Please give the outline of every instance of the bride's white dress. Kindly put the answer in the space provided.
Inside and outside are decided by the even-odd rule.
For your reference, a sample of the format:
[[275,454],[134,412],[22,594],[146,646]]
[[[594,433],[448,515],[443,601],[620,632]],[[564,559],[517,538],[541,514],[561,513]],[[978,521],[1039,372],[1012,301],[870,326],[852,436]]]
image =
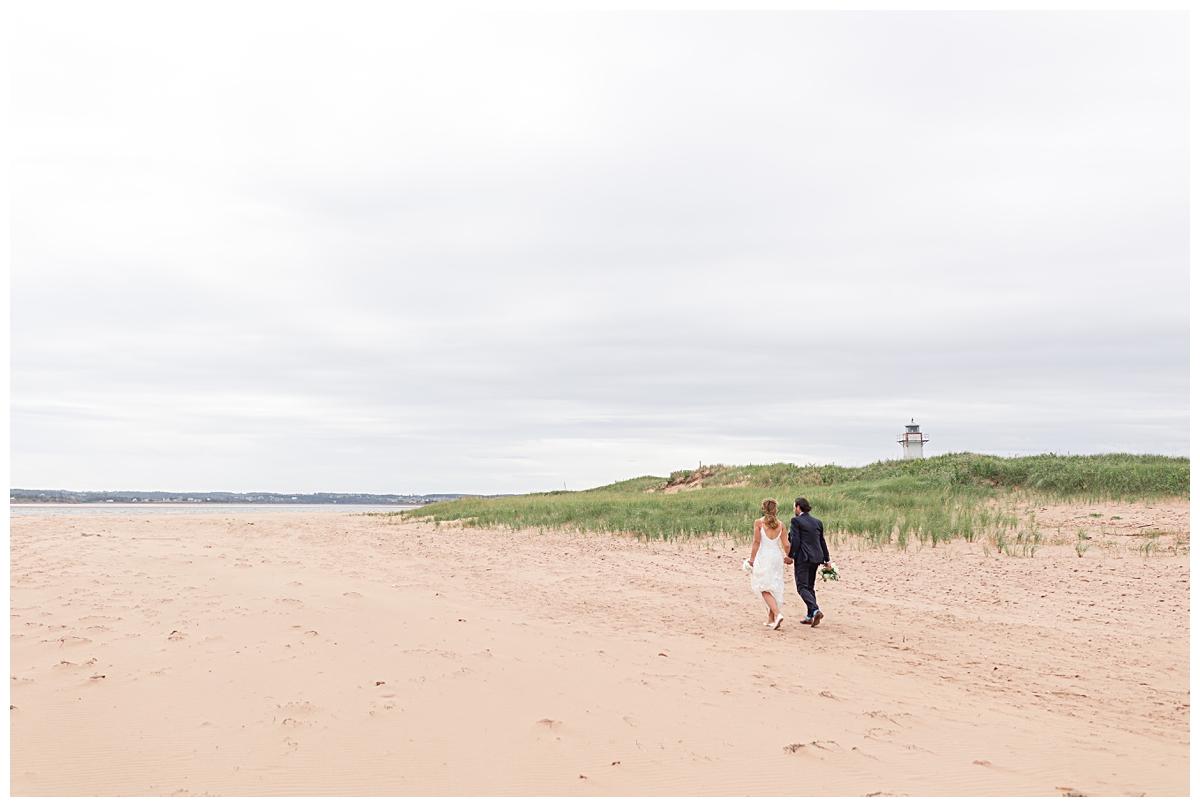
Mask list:
[[780,540],[783,534],[781,529],[779,538],[770,539],[760,527],[760,545],[750,575],[751,589],[760,597],[762,592],[771,592],[781,610],[784,587],[784,570],[783,555]]

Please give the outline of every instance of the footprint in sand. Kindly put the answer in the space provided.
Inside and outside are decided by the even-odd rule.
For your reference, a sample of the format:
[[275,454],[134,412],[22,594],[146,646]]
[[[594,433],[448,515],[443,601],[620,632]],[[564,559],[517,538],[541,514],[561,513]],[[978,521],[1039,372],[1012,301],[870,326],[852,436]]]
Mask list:
[[173,630],[167,638],[168,641],[180,641],[185,639],[186,635],[177,630]]
[[356,598],[360,598],[364,596],[357,592],[352,591],[350,592],[346,592],[342,595],[346,597]]

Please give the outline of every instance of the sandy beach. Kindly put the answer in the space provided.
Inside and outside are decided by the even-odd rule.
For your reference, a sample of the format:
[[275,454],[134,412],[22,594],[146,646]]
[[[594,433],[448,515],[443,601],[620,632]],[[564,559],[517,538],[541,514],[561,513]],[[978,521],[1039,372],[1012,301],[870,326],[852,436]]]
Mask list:
[[740,565],[748,547],[712,542],[648,543],[612,536],[465,529],[363,515],[302,513],[190,515],[24,515],[11,517],[11,795],[653,795],[1189,795],[1189,559],[1186,546],[1150,554],[1135,551],[1138,530],[1188,531],[1188,503],[1058,505],[1041,513],[1041,522],[1068,535],[1104,522],[1082,558],[1071,545],[1040,547],[1033,557],[1011,556],[964,541],[897,549],[831,548],[843,580],[818,586],[826,621],[816,630],[801,625],[802,606],[792,587],[785,596],[783,629],[769,632]]

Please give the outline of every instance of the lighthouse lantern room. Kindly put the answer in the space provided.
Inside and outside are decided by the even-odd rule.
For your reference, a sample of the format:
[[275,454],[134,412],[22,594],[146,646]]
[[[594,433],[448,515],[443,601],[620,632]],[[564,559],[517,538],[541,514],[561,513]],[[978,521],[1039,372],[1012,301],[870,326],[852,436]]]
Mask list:
[[913,421],[905,426],[906,431],[898,436],[898,441],[903,448],[903,459],[923,459],[923,446],[929,438],[920,431],[920,426]]

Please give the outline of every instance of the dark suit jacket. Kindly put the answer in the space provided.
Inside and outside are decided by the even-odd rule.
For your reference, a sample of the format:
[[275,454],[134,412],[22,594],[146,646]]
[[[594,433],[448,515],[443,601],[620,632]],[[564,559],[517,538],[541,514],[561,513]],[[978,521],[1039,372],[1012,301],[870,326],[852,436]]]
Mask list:
[[817,564],[829,562],[829,555],[823,533],[823,523],[807,512],[799,516],[794,516],[791,520],[789,532],[790,551],[788,555],[798,562],[805,562]]

